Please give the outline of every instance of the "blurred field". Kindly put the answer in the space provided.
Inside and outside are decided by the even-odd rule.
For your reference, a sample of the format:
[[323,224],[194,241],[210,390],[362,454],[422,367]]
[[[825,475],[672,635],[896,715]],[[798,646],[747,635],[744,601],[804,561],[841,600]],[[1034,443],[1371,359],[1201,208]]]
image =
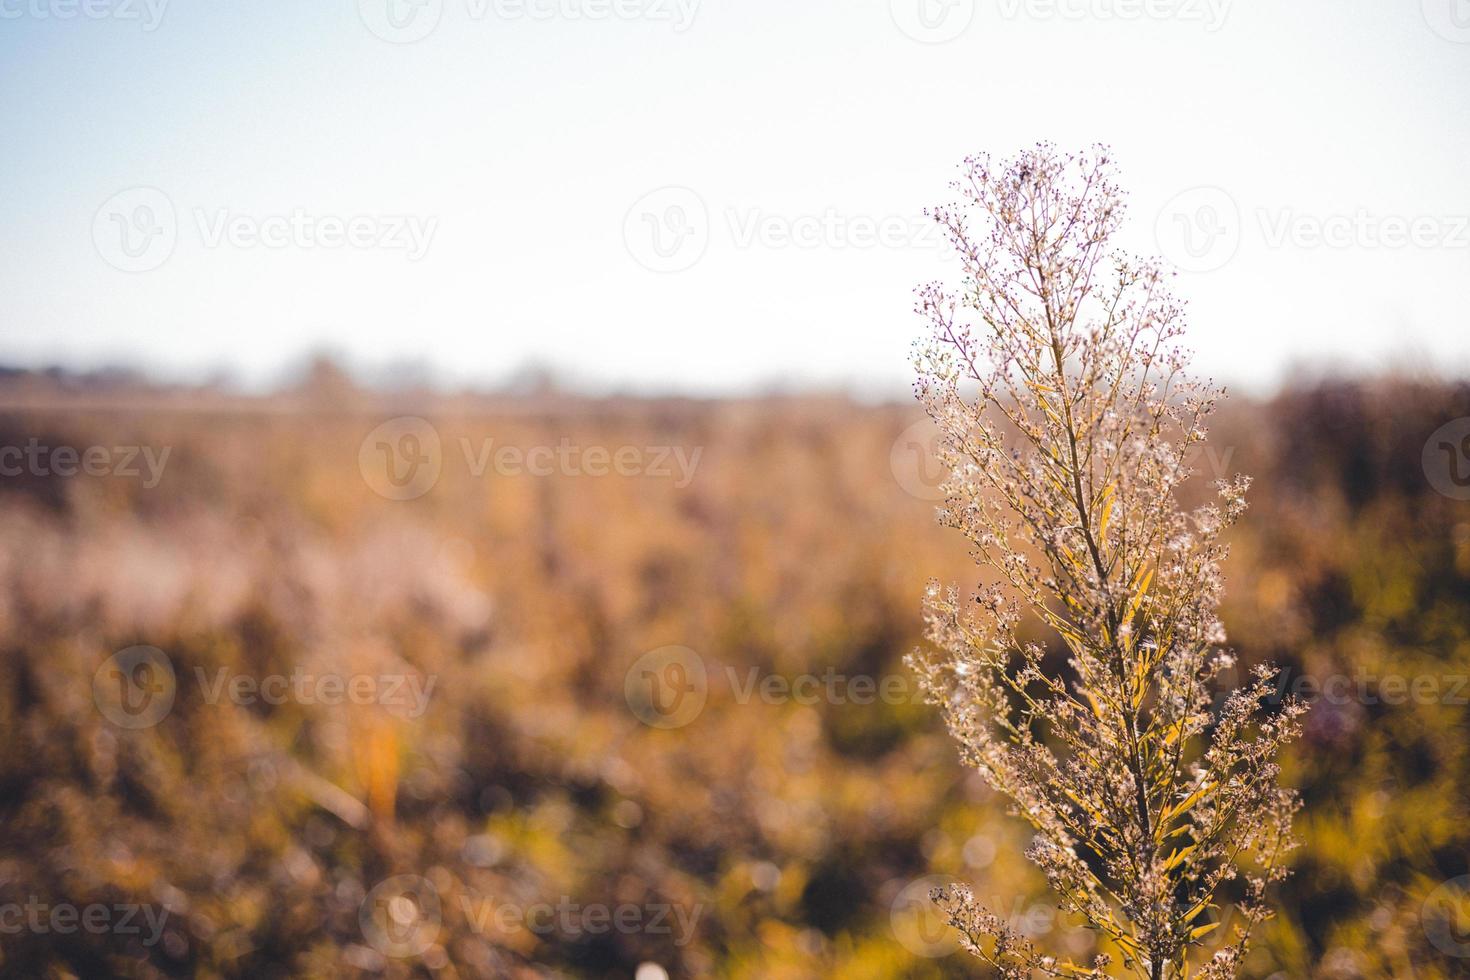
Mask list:
[[[170,453],[156,486],[119,473],[0,476],[0,645],[0,904],[147,905],[162,931],[21,926],[0,912],[0,971],[9,976],[633,976],[635,971],[735,978],[985,976],[935,933],[905,905],[909,883],[933,873],[961,877],[1057,950],[1086,955],[1092,936],[1057,916],[1021,854],[1030,835],[959,764],[934,711],[917,702],[900,659],[917,642],[919,598],[927,578],[974,582],[960,536],[934,527],[922,463],[907,444],[916,409],[814,397],[722,402],[366,393],[330,376],[270,399],[18,375],[0,382],[0,446],[146,447]],[[1250,472],[1257,481],[1230,560],[1225,621],[1244,664],[1273,659],[1292,681],[1347,677],[1349,696],[1318,697],[1285,774],[1307,803],[1282,913],[1250,961],[1253,977],[1434,977],[1470,976],[1470,931],[1443,883],[1470,872],[1470,504],[1435,491],[1420,460],[1430,432],[1470,412],[1470,387],[1390,380],[1302,384],[1267,402],[1230,401],[1199,468]],[[199,679],[293,673],[393,679],[427,693],[425,704],[237,703]],[[114,653],[141,644],[164,651],[174,674],[173,706],[153,725],[129,729],[107,717],[93,683]],[[440,439],[438,481],[415,500],[390,500],[359,453],[379,423],[410,414],[428,419]],[[704,707],[677,728],[646,724],[644,654],[670,646],[689,648],[706,670]],[[642,472],[473,473],[487,439],[496,447],[636,448]],[[438,914],[390,900],[382,912],[406,931],[385,935],[359,914],[375,885],[404,874],[433,893]],[[537,906],[625,911],[623,925],[565,916],[524,917]],[[821,684],[816,698],[781,693],[805,674]],[[831,698],[864,690],[859,677],[897,696]],[[682,486],[671,450],[698,461]],[[670,450],[671,476],[651,471],[655,450]],[[657,681],[682,681],[659,656]]]

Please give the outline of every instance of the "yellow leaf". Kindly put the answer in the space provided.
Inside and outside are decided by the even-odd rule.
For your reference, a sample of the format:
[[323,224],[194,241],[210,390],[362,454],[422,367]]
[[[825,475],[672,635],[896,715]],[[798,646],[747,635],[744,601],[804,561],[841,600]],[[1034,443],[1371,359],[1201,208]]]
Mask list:
[[1110,521],[1115,498],[1113,488],[1109,487],[1105,492],[1105,496],[1099,524],[1099,538],[1105,538]]
[[1203,899],[1193,907],[1182,917],[1181,922],[1186,925],[1208,908],[1215,907],[1205,899]]
[[1176,817],[1186,812],[1201,800],[1213,787],[1214,783],[1206,783],[1200,787],[1187,798],[1164,811],[1161,818],[1161,823],[1167,823]]
[[1131,623],[1136,613],[1146,596],[1153,577],[1153,569],[1140,569],[1138,577],[1136,577],[1123,621],[1125,625]]
[[1185,861],[1192,852],[1196,850],[1198,844],[1192,844],[1183,848],[1175,850],[1166,861],[1164,870],[1167,871],[1171,870]]

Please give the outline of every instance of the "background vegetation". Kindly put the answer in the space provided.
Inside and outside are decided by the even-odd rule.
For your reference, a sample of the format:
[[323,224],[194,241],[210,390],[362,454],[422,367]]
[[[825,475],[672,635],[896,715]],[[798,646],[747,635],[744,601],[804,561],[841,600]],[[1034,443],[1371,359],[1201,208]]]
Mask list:
[[[163,480],[25,475],[0,479],[0,902],[144,903],[168,909],[163,937],[27,930],[0,935],[0,971],[13,976],[626,976],[652,962],[674,977],[983,976],[977,960],[919,955],[903,935],[903,889],[928,874],[958,876],[1057,948],[1085,956],[1092,936],[1053,916],[1040,879],[1021,855],[1028,833],[959,763],[935,711],[907,697],[865,705],[744,696],[749,677],[863,676],[916,688],[900,662],[919,637],[919,600],[927,578],[974,582],[961,537],[934,526],[922,469],[905,441],[918,409],[816,397],[702,401],[372,394],[322,371],[307,387],[265,398],[19,374],[0,386],[0,444],[170,447]],[[1198,468],[1253,474],[1252,508],[1232,535],[1224,619],[1242,666],[1269,659],[1314,703],[1285,769],[1306,803],[1282,908],[1248,963],[1252,977],[1434,977],[1470,976],[1470,963],[1429,942],[1425,923],[1467,941],[1427,900],[1441,883],[1470,872],[1470,689],[1458,685],[1470,672],[1470,505],[1435,491],[1420,460],[1429,433],[1470,411],[1470,386],[1390,379],[1303,382],[1266,401],[1228,401]],[[428,710],[416,719],[378,706],[208,703],[193,677],[225,667],[239,673],[409,673],[435,681]],[[564,437],[579,445],[701,448],[691,483],[650,475],[472,475],[459,443],[555,447]],[[513,903],[665,904],[700,913],[687,944],[675,932],[499,929],[468,916],[462,895]],[[434,490],[411,502],[383,499],[364,479],[357,457],[364,436],[383,420],[411,413],[430,419],[444,441],[443,472]],[[137,643],[165,650],[180,680],[172,711],[151,729],[112,725],[93,703],[93,676],[112,653]],[[438,941],[418,957],[385,957],[363,933],[358,908],[374,884],[399,873],[425,877],[443,901]],[[693,649],[708,668],[708,703],[683,728],[644,725],[624,697],[628,671],[644,653],[670,644]],[[1379,697],[1388,677],[1436,679],[1434,699]],[[1350,677],[1352,697],[1317,698],[1300,681]]]

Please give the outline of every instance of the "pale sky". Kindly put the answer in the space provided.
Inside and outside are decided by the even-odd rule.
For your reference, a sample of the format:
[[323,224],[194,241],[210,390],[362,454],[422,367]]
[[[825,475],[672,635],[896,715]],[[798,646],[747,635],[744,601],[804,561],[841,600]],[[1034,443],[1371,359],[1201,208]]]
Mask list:
[[1268,386],[1293,364],[1427,364],[1465,373],[1470,358],[1470,0],[849,0],[251,0],[0,0],[0,363],[86,368],[119,363],[185,379],[226,368],[246,380],[266,380],[314,348],[333,348],[366,370],[412,360],[452,380],[495,380],[533,361],[602,387],[717,394],[778,380],[900,391],[909,376],[912,286],[956,271],[916,228],[968,152],[1010,153],[1043,138],[1065,149],[1111,143],[1132,201],[1125,245],[1179,262],[1201,372],[1245,386]]

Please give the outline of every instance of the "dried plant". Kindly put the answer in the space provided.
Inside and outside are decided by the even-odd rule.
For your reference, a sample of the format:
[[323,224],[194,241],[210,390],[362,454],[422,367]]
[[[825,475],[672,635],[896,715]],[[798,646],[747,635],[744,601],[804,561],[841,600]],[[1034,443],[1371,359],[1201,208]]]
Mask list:
[[[980,565],[993,573],[966,611],[956,590],[931,585],[926,604],[928,635],[938,654],[916,653],[911,661],[970,763],[1036,828],[1029,852],[1067,912],[1080,915],[1119,952],[1125,975],[1160,978],[1190,975],[1191,949],[1209,941],[1227,907],[1238,914],[1232,931],[1193,976],[1219,978],[1237,975],[1254,926],[1270,915],[1263,892],[1286,873],[1279,860],[1290,847],[1295,794],[1278,786],[1277,751],[1295,733],[1300,704],[1268,712],[1270,667],[1217,703],[1215,694],[1233,660],[1218,615],[1224,530],[1243,512],[1247,478],[1218,483],[1219,501],[1185,512],[1176,496],[1206,435],[1204,422],[1223,390],[1186,377],[1182,305],[1170,296],[1161,267],[1108,249],[1125,211],[1105,149],[1073,157],[1043,144],[997,166],[983,155],[965,161],[957,203],[931,212],[957,252],[966,276],[957,293],[935,283],[919,288],[917,308],[933,330],[917,348],[917,394],[941,430],[941,457],[951,471],[939,520],[964,532]],[[1088,966],[1047,956],[958,888],[935,893],[970,950],[1011,978],[1105,976],[1116,959],[1103,952]],[[1049,628],[1067,655],[1051,659],[1041,641]]]

